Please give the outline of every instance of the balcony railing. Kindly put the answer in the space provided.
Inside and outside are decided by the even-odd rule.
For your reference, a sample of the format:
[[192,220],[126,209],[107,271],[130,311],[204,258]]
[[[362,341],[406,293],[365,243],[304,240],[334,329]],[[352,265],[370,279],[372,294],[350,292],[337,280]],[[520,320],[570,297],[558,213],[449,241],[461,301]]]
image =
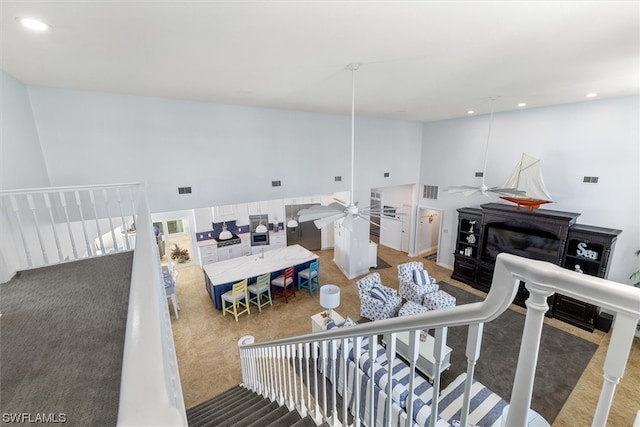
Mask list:
[[[128,426],[159,425],[186,426],[187,422],[170,320],[155,237],[145,192],[139,184],[47,188],[0,192],[0,229],[2,237],[1,245],[4,258],[2,277],[7,279],[17,271],[129,250],[134,250],[120,390],[118,425]],[[132,232],[135,228],[135,240]]]
[[[640,289],[567,270],[549,263],[527,259],[504,253],[498,255],[491,290],[484,301],[405,317],[395,318],[262,343],[253,343],[251,338],[239,346],[244,386],[254,391],[297,410],[303,415],[309,414],[319,423],[324,421],[332,425],[340,425],[338,413],[344,421],[350,411],[355,425],[383,425],[391,425],[393,419],[412,427],[415,401],[414,382],[420,330],[435,329],[433,379],[433,397],[440,394],[439,372],[444,352],[447,327],[469,325],[466,353],[468,367],[464,395],[461,406],[460,426],[467,425],[475,366],[479,357],[484,323],[492,321],[509,307],[522,280],[530,292],[517,367],[512,387],[511,400],[502,425],[526,426],[529,415],[544,314],[548,309],[547,298],[556,292],[596,305],[616,316],[604,365],[604,380],[598,405],[594,409],[593,426],[606,426],[615,390],[627,363],[637,323],[640,319]],[[374,381],[359,383],[374,378],[374,344],[381,335],[387,345],[386,350],[387,366],[394,366],[396,333],[410,331],[408,359],[410,370],[405,409],[399,408],[391,397],[394,396],[392,369],[387,370],[383,418],[380,414],[380,401],[374,401]],[[438,399],[432,400],[428,425],[437,426]],[[336,396],[342,394],[343,408],[336,408]],[[327,408],[327,393],[332,395],[333,408]],[[368,346],[368,354],[361,351],[364,341]],[[368,358],[370,365],[361,364],[361,358]],[[319,374],[329,379],[329,387],[323,377],[318,383]],[[356,385],[347,387],[347,382]]]

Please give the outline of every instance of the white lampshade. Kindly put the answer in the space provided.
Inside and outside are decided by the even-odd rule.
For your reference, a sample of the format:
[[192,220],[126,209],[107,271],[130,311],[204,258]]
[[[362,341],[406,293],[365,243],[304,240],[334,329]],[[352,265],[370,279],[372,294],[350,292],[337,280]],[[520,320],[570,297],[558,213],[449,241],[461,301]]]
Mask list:
[[297,221],[292,217],[287,223],[287,227],[290,228],[294,228],[298,226],[299,225]]
[[256,227],[255,232],[258,233],[266,233],[268,232],[268,228],[263,224],[260,222],[258,226]]
[[329,310],[329,318],[332,314],[332,309],[337,308],[340,304],[340,288],[337,286],[332,284],[328,284],[320,287],[320,305],[324,308]]

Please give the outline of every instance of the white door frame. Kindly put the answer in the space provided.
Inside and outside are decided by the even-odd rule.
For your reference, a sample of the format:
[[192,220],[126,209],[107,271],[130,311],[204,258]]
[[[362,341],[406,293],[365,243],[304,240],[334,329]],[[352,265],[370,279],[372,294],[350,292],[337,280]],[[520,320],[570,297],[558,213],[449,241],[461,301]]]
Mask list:
[[[419,206],[418,211],[416,237],[416,249],[417,255],[421,255],[431,249],[433,247],[425,248],[423,246],[423,239],[426,235],[426,231],[433,230],[437,231],[438,235],[436,248],[438,252],[438,259],[440,256],[440,249],[439,251],[442,235],[442,231],[444,212],[442,209],[434,208],[426,206]],[[426,211],[431,211],[436,213],[438,224],[434,227],[429,224],[425,224],[430,228],[426,228],[421,219],[423,218],[423,211],[426,215]]]

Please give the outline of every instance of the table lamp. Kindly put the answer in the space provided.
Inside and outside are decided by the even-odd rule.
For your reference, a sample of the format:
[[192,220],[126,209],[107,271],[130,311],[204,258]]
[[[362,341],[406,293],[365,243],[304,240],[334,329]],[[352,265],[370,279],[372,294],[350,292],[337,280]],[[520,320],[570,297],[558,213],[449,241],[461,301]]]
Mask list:
[[328,309],[329,313],[329,318],[333,317],[332,316],[332,310],[340,305],[340,288],[337,286],[332,284],[328,284],[320,287],[320,304],[323,308]]

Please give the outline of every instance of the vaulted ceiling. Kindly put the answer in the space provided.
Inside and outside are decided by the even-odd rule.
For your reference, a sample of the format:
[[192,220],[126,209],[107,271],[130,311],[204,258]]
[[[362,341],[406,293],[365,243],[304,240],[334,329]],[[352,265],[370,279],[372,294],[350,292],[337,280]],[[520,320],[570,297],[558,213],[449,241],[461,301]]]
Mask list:
[[[470,109],[482,114],[490,111],[490,97],[499,97],[494,106],[500,111],[584,101],[586,93],[597,92],[599,98],[638,94],[640,77],[640,2],[636,1],[227,1],[1,1],[1,67],[26,85],[31,85],[317,112],[346,114],[350,111],[351,73],[345,67],[352,62],[363,63],[356,75],[356,114],[375,117],[427,121],[465,116]],[[18,17],[35,17],[52,26],[48,32],[33,33],[19,25]]]

